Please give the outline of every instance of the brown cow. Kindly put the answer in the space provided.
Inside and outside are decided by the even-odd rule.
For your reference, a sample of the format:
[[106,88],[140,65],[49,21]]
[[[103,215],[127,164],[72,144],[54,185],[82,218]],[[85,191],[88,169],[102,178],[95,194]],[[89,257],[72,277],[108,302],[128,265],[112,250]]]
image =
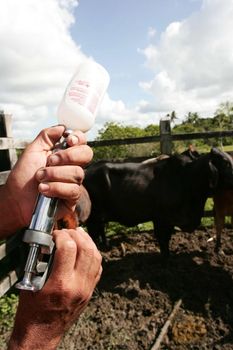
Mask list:
[[[233,224],[233,190],[231,189],[221,189],[215,193],[213,197],[214,205],[214,216],[216,235],[216,240],[215,251],[218,253],[221,247],[221,236],[225,223],[225,216],[231,216],[231,224]],[[227,152],[231,157],[233,160],[233,151],[228,151],[230,152]]]
[[233,190],[229,189],[225,189],[225,190],[218,191],[213,197],[214,203],[214,215],[216,234],[216,244],[215,249],[218,253],[221,247],[221,236],[225,223],[225,216],[231,216],[231,223],[233,223],[232,219],[233,213]]

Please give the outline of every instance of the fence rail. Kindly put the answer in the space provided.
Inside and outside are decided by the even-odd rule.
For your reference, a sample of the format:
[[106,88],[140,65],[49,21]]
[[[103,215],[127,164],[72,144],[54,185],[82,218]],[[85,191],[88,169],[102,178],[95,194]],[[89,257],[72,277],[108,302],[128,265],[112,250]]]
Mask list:
[[0,172],[0,185],[6,184],[5,183],[10,173],[10,170],[6,171]]
[[[145,143],[160,142],[161,140],[161,134],[159,135],[143,137],[131,138],[117,139],[109,140],[91,141],[87,143],[92,147],[110,146],[117,145],[138,144]],[[228,137],[233,136],[233,130],[229,130],[231,131],[209,131],[205,132],[189,133],[183,133],[171,134],[171,142],[174,141],[195,140],[193,139],[204,139],[217,138]]]
[[[227,131],[214,131],[183,134],[172,134],[171,132],[170,121],[166,120],[162,120],[160,123],[160,135],[144,137],[108,140],[94,141],[87,142],[91,147],[95,147],[119,145],[150,143],[154,142],[160,144],[160,152],[170,154],[172,149],[172,141],[216,138],[233,136],[233,130]],[[16,149],[24,149],[28,142],[26,141],[12,139],[11,116],[0,112],[0,185],[3,185],[6,181],[9,174],[17,159]],[[6,293],[16,282],[20,276],[20,272],[17,263],[14,268],[7,271],[0,281],[0,297]],[[5,241],[4,243],[0,244],[0,264],[11,254],[15,252],[19,248],[21,240],[19,235],[15,235],[15,236]],[[212,210],[208,215],[209,216],[213,216]]]

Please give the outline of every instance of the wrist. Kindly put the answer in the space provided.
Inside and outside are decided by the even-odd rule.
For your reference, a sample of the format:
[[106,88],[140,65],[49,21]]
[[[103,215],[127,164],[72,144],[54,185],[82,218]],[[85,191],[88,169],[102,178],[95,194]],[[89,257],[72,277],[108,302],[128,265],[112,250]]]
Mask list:
[[57,347],[61,339],[61,335],[53,335],[53,331],[52,327],[48,324],[23,324],[19,322],[15,325],[8,346],[8,350],[29,350],[33,349],[44,350],[53,350],[57,349]]
[[33,349],[44,350],[56,350],[61,338],[60,336],[52,337],[50,331],[43,326],[39,325],[32,325],[28,328],[21,325],[15,328],[11,336],[8,346],[7,350],[29,350]]
[[30,330],[23,329],[23,337],[22,335],[22,331],[17,329],[12,333],[8,346],[7,350],[29,350],[33,349],[42,350],[53,350],[57,349],[57,347],[61,339],[61,337],[57,337],[51,338],[51,335],[46,333],[46,331],[43,327],[37,326],[35,327],[32,325]]
[[29,292],[21,292],[13,330],[9,343],[8,350],[29,350],[33,349],[44,350],[52,350],[56,349],[64,333],[64,327],[60,325],[59,315],[56,314],[56,317],[52,317],[53,313],[43,308],[38,308],[38,295]]

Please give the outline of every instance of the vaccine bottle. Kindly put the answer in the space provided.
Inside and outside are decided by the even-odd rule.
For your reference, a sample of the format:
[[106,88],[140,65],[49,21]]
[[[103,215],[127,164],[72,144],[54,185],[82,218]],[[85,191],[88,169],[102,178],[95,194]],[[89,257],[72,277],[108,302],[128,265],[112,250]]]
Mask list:
[[67,129],[75,130],[76,129],[86,132],[93,126],[97,112],[108,86],[110,81],[109,74],[103,66],[89,59],[79,65],[78,69],[72,78],[66,89],[62,100],[58,108],[57,115],[59,124],[65,125]]

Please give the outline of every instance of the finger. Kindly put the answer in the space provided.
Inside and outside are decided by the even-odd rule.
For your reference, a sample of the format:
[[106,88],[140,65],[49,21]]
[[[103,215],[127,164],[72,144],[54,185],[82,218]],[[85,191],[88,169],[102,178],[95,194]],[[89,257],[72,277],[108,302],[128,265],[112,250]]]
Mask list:
[[103,270],[102,265],[101,265],[95,279],[95,285],[97,285],[100,280]]
[[79,166],[71,166],[68,165],[64,166],[59,166],[42,168],[38,170],[36,174],[36,178],[38,182],[55,182],[74,183],[81,184],[84,178],[84,169]]
[[48,159],[48,165],[52,166],[63,165],[78,165],[83,166],[87,164],[91,161],[93,156],[93,152],[91,148],[89,146],[85,145],[79,145],[81,146],[71,147],[65,150],[59,151],[51,155]]
[[86,137],[84,133],[78,130],[76,130],[69,134],[69,135],[66,139],[67,142],[69,146],[82,145],[87,143]]
[[75,268],[76,268],[78,274],[85,276],[89,276],[90,283],[96,279],[99,273],[100,265],[101,267],[102,258],[95,244],[89,235],[81,227],[70,232],[71,237],[73,238],[77,245],[77,251],[78,257]]
[[77,246],[75,242],[66,230],[65,231],[64,229],[60,231],[56,230],[54,231],[53,236],[55,242],[56,248],[54,256],[54,260],[52,269],[51,274],[51,279],[54,278],[61,278],[70,276],[73,273],[75,265],[77,253]]
[[54,146],[59,140],[63,134],[65,129],[65,127],[61,125],[57,125],[57,126],[52,127],[42,130],[36,138],[28,147],[32,151],[42,151],[40,150],[48,151],[54,148]]
[[80,187],[78,184],[70,183],[52,182],[48,182],[50,183],[40,183],[38,187],[39,192],[48,197],[56,197],[62,199],[67,199],[72,201],[76,201],[79,199],[80,195]]

